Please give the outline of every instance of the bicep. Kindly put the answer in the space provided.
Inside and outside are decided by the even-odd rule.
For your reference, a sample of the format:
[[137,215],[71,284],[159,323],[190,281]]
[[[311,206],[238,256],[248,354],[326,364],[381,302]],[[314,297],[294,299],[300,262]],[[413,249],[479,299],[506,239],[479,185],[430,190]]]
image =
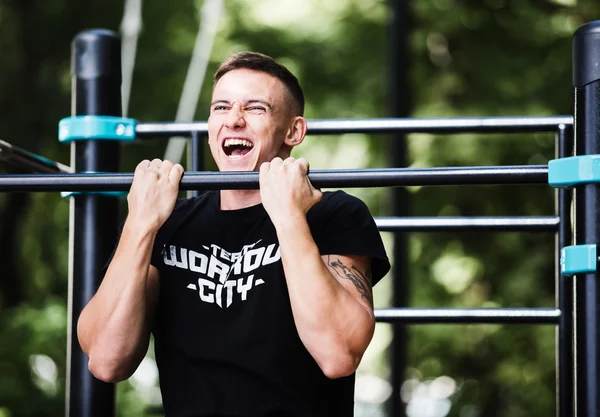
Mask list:
[[321,255],[322,259],[330,272],[348,293],[370,311],[373,311],[372,283],[371,258],[367,256],[355,255]]

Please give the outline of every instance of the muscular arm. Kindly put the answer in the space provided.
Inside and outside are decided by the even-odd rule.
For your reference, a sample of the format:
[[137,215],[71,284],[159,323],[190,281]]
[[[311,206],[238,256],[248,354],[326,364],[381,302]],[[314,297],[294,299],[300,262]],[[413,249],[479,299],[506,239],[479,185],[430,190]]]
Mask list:
[[308,162],[302,159],[287,158],[284,162],[278,157],[267,163],[262,163],[260,170],[260,184],[261,200],[275,227],[280,245],[281,257],[285,274],[295,323],[301,340],[327,377],[334,378],[348,375],[355,371],[373,335],[375,323],[372,303],[371,286],[370,259],[362,256],[337,255],[321,256],[312,236],[306,217],[307,211],[322,198],[321,192],[313,187],[308,178]]
[[173,210],[177,196],[179,182],[183,173],[181,165],[155,159],[151,162],[146,160],[138,164],[128,198],[129,214],[124,226],[117,249],[98,291],[83,310],[78,321],[78,334],[80,345],[89,358],[88,368],[97,378],[109,382],[114,382],[126,379],[134,372],[147,351],[149,339],[151,318],[158,298],[159,276],[157,269],[150,265],[152,250],[157,232]]
[[355,371],[373,335],[375,323],[372,304],[370,259],[364,256],[330,255],[321,256],[311,234],[305,218],[296,218],[277,228],[283,265],[296,326],[301,339],[307,349],[328,377],[335,378],[348,375]]
[[[330,271],[337,280],[343,286],[359,301],[368,307],[371,311],[373,310],[372,287],[372,276],[370,262],[366,257],[357,256],[327,255],[322,257]],[[367,264],[365,268],[360,267],[363,264]]]
[[82,312],[78,322],[78,334],[80,345],[89,358],[89,369],[98,378],[107,382],[117,382],[128,378],[134,372],[146,353],[149,341],[151,318],[158,298],[159,278],[157,269],[149,265],[152,247],[154,242],[154,233],[144,232],[129,219],[125,224],[116,252],[98,291]]

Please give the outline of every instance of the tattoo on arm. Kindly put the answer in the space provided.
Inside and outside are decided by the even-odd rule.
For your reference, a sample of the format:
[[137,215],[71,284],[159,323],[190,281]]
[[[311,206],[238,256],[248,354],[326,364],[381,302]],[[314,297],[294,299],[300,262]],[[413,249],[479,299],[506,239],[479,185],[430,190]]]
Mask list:
[[373,304],[371,284],[372,282],[372,275],[371,268],[367,267],[366,271],[363,273],[354,266],[350,267],[342,262],[340,258],[328,255],[328,264],[336,273],[339,277],[350,280],[361,295],[364,301],[372,308]]

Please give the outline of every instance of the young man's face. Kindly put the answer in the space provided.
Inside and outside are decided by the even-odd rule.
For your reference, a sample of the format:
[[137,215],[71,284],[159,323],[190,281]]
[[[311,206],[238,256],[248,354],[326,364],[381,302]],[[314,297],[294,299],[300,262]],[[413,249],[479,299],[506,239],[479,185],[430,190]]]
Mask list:
[[283,144],[293,116],[288,104],[288,94],[282,82],[269,74],[245,69],[229,71],[220,78],[214,88],[208,124],[209,142],[212,155],[220,171],[257,171],[262,163],[270,161],[277,156],[284,158],[289,156],[289,147]]

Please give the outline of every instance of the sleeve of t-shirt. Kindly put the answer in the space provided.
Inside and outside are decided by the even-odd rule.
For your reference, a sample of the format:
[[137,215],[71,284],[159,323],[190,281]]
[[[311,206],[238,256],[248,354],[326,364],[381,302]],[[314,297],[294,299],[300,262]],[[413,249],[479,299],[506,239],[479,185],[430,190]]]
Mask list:
[[324,216],[318,223],[318,229],[315,239],[321,255],[333,254],[344,255],[359,255],[371,257],[371,266],[374,286],[389,270],[390,264],[379,231],[367,206],[361,200],[342,191],[333,192],[325,202],[323,208]]

